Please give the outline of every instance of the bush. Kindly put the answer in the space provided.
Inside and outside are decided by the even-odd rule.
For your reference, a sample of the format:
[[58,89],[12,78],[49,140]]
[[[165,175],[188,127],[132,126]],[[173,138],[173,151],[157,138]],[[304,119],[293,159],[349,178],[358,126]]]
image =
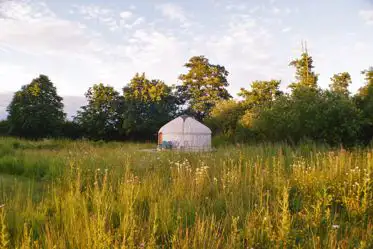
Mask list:
[[9,124],[7,120],[2,120],[4,121],[0,121],[0,136],[4,136],[8,135],[9,131]]
[[212,110],[209,118],[205,120],[207,125],[212,129],[213,133],[218,135],[221,138],[225,138],[229,141],[233,142],[235,140],[235,136],[237,129],[239,125],[239,121],[245,110],[243,104],[239,102],[232,100],[225,100],[218,102]]
[[211,142],[213,147],[225,146],[231,144],[232,142],[230,138],[225,135],[216,135],[212,137],[212,142]]
[[78,139],[82,137],[83,131],[79,124],[76,123],[71,121],[65,121],[63,125],[62,126],[62,137],[70,139]]
[[327,91],[308,89],[300,89],[294,91],[292,96],[284,96],[276,100],[272,106],[263,108],[258,114],[252,122],[252,129],[259,134],[263,139],[271,141],[285,141],[294,143],[298,143],[302,140],[307,139],[332,145],[337,145],[341,144],[349,146],[356,144],[358,142],[362,120],[361,112],[356,107],[349,97],[338,93]]

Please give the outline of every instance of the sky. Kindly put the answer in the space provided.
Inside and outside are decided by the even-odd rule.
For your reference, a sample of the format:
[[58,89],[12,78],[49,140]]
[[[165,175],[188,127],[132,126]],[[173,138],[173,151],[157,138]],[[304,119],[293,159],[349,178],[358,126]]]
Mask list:
[[350,87],[350,92],[354,92],[365,83],[361,71],[373,65],[373,0],[316,0],[312,1],[272,0],[190,0],[186,1],[168,0],[89,0],[0,0],[0,118],[4,114],[6,103],[12,94],[41,74],[46,74],[56,86],[59,94],[64,96],[71,112],[78,108],[87,89],[94,84],[101,83],[113,86],[119,91],[129,82],[136,72],[144,72],[151,78],[164,80],[168,84],[179,84],[177,77],[186,70],[183,66],[191,56],[204,55],[209,59],[210,63],[223,65],[230,73],[228,77],[230,93],[235,97],[241,87],[249,88],[251,82],[257,80],[280,79],[283,91],[294,78],[294,69],[289,66],[289,62],[300,55],[302,47],[301,42],[306,40],[309,53],[314,57],[315,72],[319,74],[319,85],[323,88],[328,88],[332,74],[348,71],[351,75],[353,83]]

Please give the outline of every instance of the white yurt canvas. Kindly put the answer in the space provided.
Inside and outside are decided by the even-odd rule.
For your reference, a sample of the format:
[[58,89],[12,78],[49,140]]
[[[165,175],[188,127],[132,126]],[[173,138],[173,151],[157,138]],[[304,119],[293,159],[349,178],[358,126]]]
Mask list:
[[158,145],[160,146],[166,143],[171,145],[172,149],[186,150],[191,151],[202,151],[211,149],[211,130],[206,126],[193,118],[189,116],[183,115],[173,120],[166,124],[159,130],[158,135]]

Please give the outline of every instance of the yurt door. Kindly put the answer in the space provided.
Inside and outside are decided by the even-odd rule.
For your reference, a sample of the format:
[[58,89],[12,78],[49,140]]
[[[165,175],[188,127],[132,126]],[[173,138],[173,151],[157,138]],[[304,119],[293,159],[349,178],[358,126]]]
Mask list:
[[159,134],[158,132],[158,144],[161,145],[163,141],[163,135],[161,131]]

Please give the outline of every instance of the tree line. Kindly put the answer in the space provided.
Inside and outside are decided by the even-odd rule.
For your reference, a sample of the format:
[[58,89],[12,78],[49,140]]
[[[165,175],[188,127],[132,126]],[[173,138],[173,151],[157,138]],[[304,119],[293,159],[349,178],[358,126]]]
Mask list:
[[194,56],[184,65],[188,72],[179,76],[180,85],[168,85],[159,79],[150,79],[143,73],[138,73],[118,92],[111,86],[100,83],[89,88],[85,94],[87,105],[81,107],[71,122],[67,120],[63,108],[62,98],[57,93],[56,87],[47,76],[41,75],[15,93],[7,109],[8,117],[6,121],[0,122],[0,134],[17,136],[30,139],[47,138],[86,138],[94,140],[154,140],[160,127],[167,122],[181,114],[190,115],[207,124],[213,131],[215,141],[222,143],[238,143],[258,141],[297,143],[306,140],[329,144],[350,146],[370,143],[373,136],[373,66],[361,72],[365,77],[365,83],[354,96],[347,90],[351,82],[351,75],[347,71],[331,76],[329,89],[321,89],[318,85],[318,75],[314,70],[314,61],[306,49],[299,57],[288,64],[295,69],[295,79],[289,86],[290,92],[286,93],[280,90],[281,80],[253,81],[248,89],[242,88],[239,93],[240,100],[234,100],[227,90],[229,73],[224,66],[212,64],[205,56]]

